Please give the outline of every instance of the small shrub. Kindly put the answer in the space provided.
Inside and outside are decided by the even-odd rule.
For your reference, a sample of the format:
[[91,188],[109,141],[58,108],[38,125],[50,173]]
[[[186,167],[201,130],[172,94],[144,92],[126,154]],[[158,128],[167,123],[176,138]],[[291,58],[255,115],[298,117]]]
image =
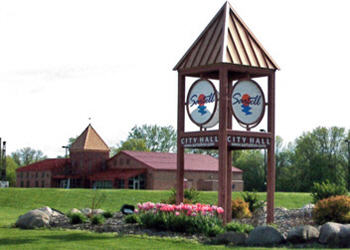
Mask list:
[[232,201],[232,218],[243,219],[243,218],[247,218],[251,217],[251,213],[249,209],[249,204],[240,198],[238,197],[237,199],[233,200]]
[[236,222],[232,222],[227,224],[226,223],[225,230],[228,231],[233,231],[239,233],[246,233],[248,234],[255,228],[251,225],[245,224],[241,224]]
[[105,201],[106,199],[107,198],[105,193],[99,193],[97,188],[96,190],[95,188],[93,199],[92,197],[92,201],[91,208],[92,210],[99,209]]
[[257,194],[255,191],[252,193],[245,191],[247,192],[241,193],[243,200],[249,204],[249,211],[251,211],[253,213],[257,210],[265,205],[267,203],[264,201],[262,201],[258,199]]
[[80,213],[68,213],[67,216],[70,220],[71,224],[79,224],[84,223],[88,221],[88,219],[84,214]]
[[[197,203],[200,193],[199,191],[193,188],[189,189],[184,189],[184,199],[183,203],[188,204],[193,204]],[[176,204],[176,200],[177,192],[175,188],[172,188],[171,191],[170,197],[168,199],[164,199],[160,201],[163,203],[170,204]]]
[[311,191],[311,196],[314,204],[315,204],[320,200],[328,198],[334,196],[338,196],[347,195],[348,192],[344,186],[339,186],[334,183],[330,183],[329,179],[325,182],[319,183],[314,183],[312,188]]
[[329,222],[346,223],[350,222],[350,197],[344,196],[334,196],[336,197],[332,197],[318,201],[313,211],[313,217],[314,221],[320,225],[325,224],[323,223]]
[[128,214],[130,215],[126,215],[124,219],[126,221],[124,222],[128,224],[139,223],[140,221],[138,215],[134,214]]
[[105,221],[105,217],[101,214],[97,214],[99,215],[93,215],[91,218],[91,223],[95,225],[99,225],[104,223]]
[[113,212],[109,211],[105,211],[102,215],[107,219],[113,217],[114,213],[113,215]]

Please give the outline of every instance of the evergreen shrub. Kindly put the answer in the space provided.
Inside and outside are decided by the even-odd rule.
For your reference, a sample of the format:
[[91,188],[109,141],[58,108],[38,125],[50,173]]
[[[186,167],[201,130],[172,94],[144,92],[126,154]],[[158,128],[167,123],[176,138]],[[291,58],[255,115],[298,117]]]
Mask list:
[[91,218],[91,223],[94,225],[99,225],[104,223],[105,221],[105,217],[101,214],[96,214],[98,215],[93,215]]
[[84,223],[88,221],[88,219],[84,214],[80,213],[68,213],[67,216],[70,220],[71,224],[79,224]]
[[[200,195],[200,192],[194,188],[189,188],[191,189],[184,189],[184,199],[183,203],[188,204],[194,204],[198,202],[198,199]],[[170,197],[167,199],[165,199],[161,200],[161,203],[170,204],[176,204],[176,200],[177,192],[175,188],[172,188],[171,191]]]
[[251,225],[247,224],[243,224],[236,222],[226,223],[225,230],[228,231],[232,231],[238,233],[246,233],[248,234],[255,228]]
[[348,192],[344,186],[339,186],[334,183],[330,183],[330,181],[326,179],[326,182],[318,183],[314,183],[312,188],[311,191],[311,196],[314,204],[315,204],[320,200],[328,198],[334,196],[338,196],[347,195]]
[[241,193],[243,200],[249,204],[249,211],[251,211],[253,213],[260,208],[264,206],[265,206],[266,202],[258,199],[257,194],[254,190],[254,192],[250,192],[246,191],[246,192]]

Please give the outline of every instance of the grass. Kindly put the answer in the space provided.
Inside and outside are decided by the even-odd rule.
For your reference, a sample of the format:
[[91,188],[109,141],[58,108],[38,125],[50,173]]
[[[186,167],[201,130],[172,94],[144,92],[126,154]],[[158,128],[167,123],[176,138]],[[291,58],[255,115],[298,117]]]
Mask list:
[[[22,188],[9,188],[5,189],[0,189],[0,249],[93,249],[194,249],[228,249],[224,246],[216,246],[202,245],[196,242],[175,238],[160,238],[144,236],[125,236],[108,233],[103,234],[74,230],[62,230],[58,229],[52,230],[47,229],[27,230],[22,230],[12,227],[18,217],[32,209],[44,206],[48,206],[59,210],[65,213],[72,208],[80,208],[91,207],[93,197],[96,191],[89,189],[48,189],[34,188],[30,189]],[[115,211],[119,211],[123,204],[130,204],[135,205],[139,202],[144,202],[148,201],[157,202],[164,198],[168,198],[171,191],[119,190],[100,190],[97,192],[106,195],[106,201],[102,204],[101,208],[105,210]],[[299,208],[303,205],[311,202],[311,196],[307,193],[276,193],[275,198],[275,206],[283,206],[289,209]],[[199,203],[213,204],[217,204],[217,192],[201,192],[199,199]],[[259,199],[266,199],[266,193],[258,193]],[[241,193],[234,193],[233,198],[237,197]],[[242,247],[235,247],[235,249],[249,249]],[[273,249],[271,248],[253,248],[256,249]]]

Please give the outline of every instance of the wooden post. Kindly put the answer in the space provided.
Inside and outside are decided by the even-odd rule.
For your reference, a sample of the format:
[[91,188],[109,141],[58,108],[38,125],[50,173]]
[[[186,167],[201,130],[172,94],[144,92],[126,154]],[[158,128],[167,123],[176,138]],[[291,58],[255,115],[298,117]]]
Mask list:
[[270,148],[268,148],[268,160],[267,165],[268,163],[267,180],[267,223],[274,223],[274,213],[275,179],[275,77],[274,72],[268,76],[268,130],[271,134],[271,141]]
[[182,201],[183,203],[184,195],[184,149],[181,145],[180,138],[181,140],[181,134],[184,133],[185,123],[185,76],[179,74],[178,79],[178,117],[177,122],[178,120],[177,129],[177,173],[177,187],[176,185],[177,193],[176,201],[179,205]]
[[220,70],[220,94],[219,115],[220,119],[219,124],[219,177],[218,181],[219,181],[218,205],[224,208],[224,216],[223,221],[225,225],[227,221],[228,214],[227,207],[227,199],[228,201],[227,192],[228,187],[227,178],[228,153],[227,140],[227,136],[228,106],[228,73],[226,68]]

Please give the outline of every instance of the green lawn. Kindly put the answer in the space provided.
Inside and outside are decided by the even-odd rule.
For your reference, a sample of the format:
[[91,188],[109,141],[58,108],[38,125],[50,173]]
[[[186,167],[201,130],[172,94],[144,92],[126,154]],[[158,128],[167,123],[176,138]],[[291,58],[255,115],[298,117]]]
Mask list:
[[[30,230],[22,230],[11,227],[20,215],[25,213],[30,210],[38,207],[47,206],[66,212],[72,208],[80,208],[91,207],[95,191],[90,189],[44,189],[8,188],[6,189],[0,189],[0,249],[168,249],[228,249],[224,246],[209,246],[181,239],[158,238],[143,236],[124,236],[106,233],[101,234],[83,231],[61,230],[57,229],[53,230],[44,229]],[[98,190],[97,194],[105,194],[107,198],[100,208],[105,210],[118,211],[123,204],[131,204],[135,205],[139,202],[143,202],[147,201],[158,202],[162,199],[169,197],[170,191],[111,190]],[[306,193],[276,193],[275,200],[275,205],[290,208],[299,208],[303,205],[309,203],[311,199],[310,195]],[[200,199],[200,203],[217,204],[217,192],[201,192]],[[258,193],[260,199],[266,199],[266,193]],[[234,193],[233,198],[239,196],[239,193]],[[233,249],[249,249],[236,247]]]

